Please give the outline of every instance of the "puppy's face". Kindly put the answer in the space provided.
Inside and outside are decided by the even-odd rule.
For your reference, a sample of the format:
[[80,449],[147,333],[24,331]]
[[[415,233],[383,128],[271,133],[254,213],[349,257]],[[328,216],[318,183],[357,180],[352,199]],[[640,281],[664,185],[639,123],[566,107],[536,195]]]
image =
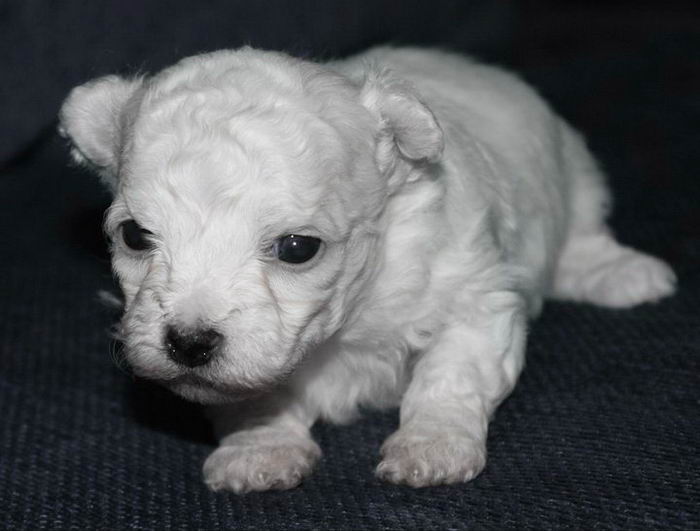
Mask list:
[[265,94],[271,101],[247,99],[242,109],[235,101],[216,102],[216,95],[204,90],[164,95],[144,100],[133,125],[133,136],[121,169],[118,192],[107,219],[107,231],[113,242],[113,265],[127,301],[121,327],[128,360],[139,374],[165,382],[182,395],[200,400],[216,400],[274,385],[290,373],[311,349],[338,329],[371,268],[376,240],[375,222],[381,189],[367,136],[353,137],[321,115],[306,95]]
[[320,343],[339,330],[371,277],[377,261],[378,223],[388,191],[386,173],[377,162],[377,144],[381,124],[360,102],[360,91],[345,79],[308,64],[277,56],[248,58],[229,54],[189,60],[136,87],[110,87],[111,101],[126,93],[115,131],[104,138],[119,138],[117,153],[96,150],[90,143],[100,132],[86,139],[73,119],[89,107],[68,100],[62,112],[63,127],[76,145],[76,157],[89,160],[107,178],[115,174],[115,198],[106,218],[106,231],[112,242],[113,267],[127,302],[120,329],[127,359],[137,374],[160,381],[185,397],[204,402],[218,402],[277,386]]

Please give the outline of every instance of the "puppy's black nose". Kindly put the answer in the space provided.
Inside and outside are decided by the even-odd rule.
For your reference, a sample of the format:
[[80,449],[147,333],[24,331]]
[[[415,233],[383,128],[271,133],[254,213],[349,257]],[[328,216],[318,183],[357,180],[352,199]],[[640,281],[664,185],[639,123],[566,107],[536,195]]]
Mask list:
[[191,368],[204,365],[210,362],[217,353],[223,338],[221,334],[212,329],[181,330],[169,325],[166,334],[165,341],[169,357],[177,363]]

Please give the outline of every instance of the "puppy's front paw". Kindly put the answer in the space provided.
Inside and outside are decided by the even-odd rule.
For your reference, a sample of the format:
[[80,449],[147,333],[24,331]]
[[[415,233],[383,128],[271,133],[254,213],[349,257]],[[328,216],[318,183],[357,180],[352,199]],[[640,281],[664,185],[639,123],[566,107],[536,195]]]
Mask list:
[[253,430],[232,435],[225,440],[223,445],[213,452],[206,460],[203,469],[206,484],[213,490],[229,490],[238,493],[276,489],[283,490],[295,487],[309,474],[321,454],[319,447],[311,438],[279,433],[270,434],[267,430],[263,433],[257,433]]
[[486,460],[486,444],[465,432],[447,428],[442,431],[432,428],[402,428],[389,437],[382,447],[381,452],[383,459],[376,469],[376,473],[379,478],[397,484],[406,484],[413,487],[421,487],[470,481],[483,470]]

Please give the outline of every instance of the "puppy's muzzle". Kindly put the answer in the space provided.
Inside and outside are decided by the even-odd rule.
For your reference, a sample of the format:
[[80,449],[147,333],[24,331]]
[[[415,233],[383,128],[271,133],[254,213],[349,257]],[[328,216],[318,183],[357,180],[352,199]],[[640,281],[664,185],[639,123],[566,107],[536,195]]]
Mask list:
[[224,337],[218,332],[213,329],[182,330],[173,326],[169,326],[166,333],[165,343],[168,355],[177,364],[192,368],[207,364],[218,354]]

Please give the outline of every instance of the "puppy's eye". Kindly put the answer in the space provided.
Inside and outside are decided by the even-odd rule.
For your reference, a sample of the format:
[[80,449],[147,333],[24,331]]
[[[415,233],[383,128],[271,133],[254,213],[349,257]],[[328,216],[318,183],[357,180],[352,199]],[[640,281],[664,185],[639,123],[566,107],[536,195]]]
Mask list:
[[121,223],[122,236],[125,244],[134,251],[142,251],[150,248],[153,246],[153,242],[147,236],[153,233],[142,228],[133,220],[129,220]]
[[284,236],[277,241],[274,248],[277,258],[285,262],[296,264],[306,262],[315,256],[319,249],[321,244],[321,240],[315,237],[296,235],[295,234]]

